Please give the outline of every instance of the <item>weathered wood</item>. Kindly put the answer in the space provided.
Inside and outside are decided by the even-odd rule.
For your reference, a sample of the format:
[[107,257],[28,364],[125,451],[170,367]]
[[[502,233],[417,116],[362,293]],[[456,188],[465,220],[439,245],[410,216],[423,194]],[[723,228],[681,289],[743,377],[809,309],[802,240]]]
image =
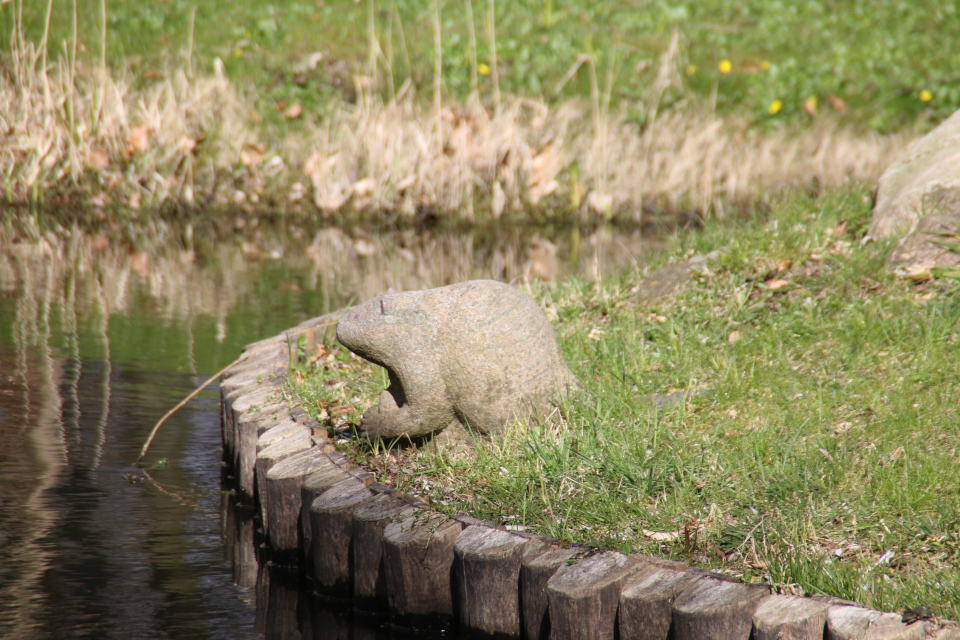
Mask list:
[[827,614],[830,604],[826,602],[805,598],[784,595],[771,597],[763,600],[754,614],[752,640],[823,640]]
[[384,529],[384,567],[390,611],[400,623],[416,626],[431,626],[448,627],[454,624],[454,601],[452,587],[452,568],[454,557],[454,543],[463,527],[461,523],[436,513],[414,512],[401,520],[389,523]]
[[651,566],[634,556],[627,556],[617,552],[604,552],[561,567],[548,581],[547,588],[549,607],[551,640],[613,639],[616,634],[616,619],[622,586],[625,580],[639,570],[647,569]]
[[565,563],[577,553],[584,551],[583,547],[563,546],[551,541],[534,539],[525,547],[521,564],[520,579],[521,604],[524,623],[523,636],[528,640],[546,640],[550,633],[550,619],[548,613],[547,583],[561,565]]
[[233,582],[240,587],[254,588],[257,580],[258,566],[254,544],[254,521],[252,508],[242,502],[236,492],[225,491],[221,493],[221,518],[223,535],[224,555],[230,562],[233,570]]
[[242,361],[232,366],[224,372],[223,378],[228,379],[250,371],[258,371],[264,373],[264,379],[267,374],[282,368],[288,368],[288,358],[285,345],[278,345],[273,348],[268,348],[250,355]]
[[298,554],[301,548],[301,538],[299,522],[301,515],[301,490],[306,478],[330,464],[325,455],[317,447],[311,447],[282,459],[272,466],[265,475],[264,489],[260,494],[260,500],[264,505],[264,512],[269,514],[269,522],[264,521],[264,530],[267,535],[271,549],[278,554]]
[[388,605],[385,576],[383,565],[383,530],[389,523],[422,508],[410,505],[392,493],[381,493],[359,505],[354,512],[352,521],[353,531],[352,563],[355,606],[361,610],[372,611],[386,610]]
[[258,437],[256,441],[256,452],[258,453],[279,442],[293,435],[305,433],[307,428],[288,417],[282,417],[279,419],[273,418],[268,423],[270,426],[263,431]]
[[710,578],[706,578],[697,582],[678,597],[673,606],[673,628],[675,640],[700,640],[707,638],[718,640],[748,640],[751,631],[753,615],[763,599],[769,597],[769,587],[743,584]]
[[269,471],[274,465],[282,460],[295,454],[300,453],[312,447],[312,441],[306,429],[302,434],[289,437],[261,451],[257,456],[255,466],[255,479],[256,491],[260,497],[258,501],[264,530],[269,535],[270,518],[267,503],[263,498],[266,494],[266,478]]
[[236,409],[237,403],[244,399],[246,394],[253,394],[257,389],[248,390],[244,389],[236,390],[226,394],[221,387],[221,418],[222,438],[226,460],[234,464],[238,453],[237,434],[237,422],[246,411]]
[[696,573],[673,569],[659,567],[649,573],[638,575],[625,582],[620,598],[619,623],[620,637],[635,640],[665,640],[669,637],[672,624],[673,604],[680,594],[698,581],[705,578]]
[[927,624],[921,621],[908,625],[902,622],[901,614],[886,613],[854,606],[831,606],[827,612],[825,640],[920,640],[926,637]]
[[[301,621],[303,625],[303,640],[360,640],[361,636],[358,632],[353,613],[349,607],[337,599],[325,597],[309,593],[302,593],[301,598]],[[378,629],[382,635],[374,636],[370,640],[382,640],[384,629]]]
[[309,509],[312,532],[312,557],[314,582],[319,592],[348,597],[353,593],[351,557],[353,537],[353,513],[359,504],[373,495],[360,480],[350,477],[333,486],[315,499]]
[[275,398],[277,391],[273,386],[264,386],[250,391],[242,390],[234,393],[241,394],[232,399],[228,396],[227,401],[231,413],[226,417],[223,435],[226,459],[235,465],[239,462],[242,444],[239,429],[241,418],[250,413],[257,413],[269,406],[281,405],[279,398]]
[[462,531],[454,544],[454,574],[459,607],[459,622],[462,629],[519,637],[521,633],[520,594],[520,570],[524,548],[530,540],[507,532],[480,525],[471,525]]
[[270,372],[269,363],[265,366],[244,369],[236,372],[228,371],[221,378],[220,387],[222,396],[227,396],[240,388],[255,387],[264,384],[271,384],[276,386],[276,375]]
[[261,411],[245,414],[239,420],[236,427],[238,447],[237,457],[234,461],[234,468],[233,472],[239,489],[247,496],[252,498],[255,486],[255,471],[256,455],[258,451],[257,444],[261,435],[279,424],[290,422],[285,416],[286,407],[283,403],[266,407]]
[[312,525],[309,510],[315,500],[326,490],[351,477],[348,473],[330,460],[326,454],[322,454],[325,457],[317,471],[305,478],[300,490],[302,510],[300,521],[304,555],[309,567],[312,556]]
[[256,599],[257,603],[254,630],[268,640],[299,640],[304,637],[300,631],[300,622],[298,614],[300,591],[297,587],[296,574],[268,564],[262,567],[258,577],[256,589]]

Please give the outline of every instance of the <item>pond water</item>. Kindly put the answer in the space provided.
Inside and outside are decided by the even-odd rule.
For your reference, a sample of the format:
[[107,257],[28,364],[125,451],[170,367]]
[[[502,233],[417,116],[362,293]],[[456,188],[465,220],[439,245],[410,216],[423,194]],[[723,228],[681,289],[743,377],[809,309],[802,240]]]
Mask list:
[[249,509],[221,490],[219,389],[212,384],[164,424],[141,470],[134,462],[154,423],[181,399],[238,356],[243,345],[280,332],[304,320],[378,294],[387,288],[415,289],[486,276],[516,283],[528,278],[592,277],[640,264],[651,245],[642,232],[501,229],[485,233],[393,230],[375,235],[362,231],[226,219],[198,226],[158,224],[43,230],[31,216],[0,221],[0,638],[287,638],[396,637],[404,632],[351,612],[349,603],[317,599],[294,571],[237,565],[237,540],[253,540]]

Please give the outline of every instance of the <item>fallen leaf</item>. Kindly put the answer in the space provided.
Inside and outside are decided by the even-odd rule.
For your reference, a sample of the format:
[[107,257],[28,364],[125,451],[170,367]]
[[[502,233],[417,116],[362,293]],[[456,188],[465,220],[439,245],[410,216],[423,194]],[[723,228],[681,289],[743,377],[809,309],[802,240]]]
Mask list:
[[794,262],[790,259],[785,259],[778,263],[776,270],[776,273],[779,274],[791,268]]
[[108,168],[110,164],[110,159],[107,153],[98,149],[91,149],[88,155],[88,164],[93,168],[99,170],[104,170]]
[[932,279],[932,274],[929,266],[923,265],[919,265],[917,266],[913,266],[909,268],[906,274],[906,278],[914,282],[923,282]]
[[841,113],[845,111],[847,107],[845,101],[841,98],[835,95],[831,94],[826,97],[828,102],[832,108]]
[[353,194],[358,197],[364,197],[370,194],[375,190],[377,182],[375,178],[369,177],[357,181],[352,186]]
[[198,141],[195,139],[187,136],[183,136],[177,144],[177,148],[180,152],[185,154],[193,152],[196,146]]
[[844,235],[846,231],[848,224],[847,220],[842,220],[833,231],[832,234],[834,238],[838,238]]
[[776,278],[766,282],[766,285],[769,290],[778,290],[787,286],[789,282],[783,279]]
[[740,341],[742,337],[741,332],[735,330],[730,333],[727,340],[730,345],[734,344]]
[[603,215],[608,215],[612,212],[613,198],[611,194],[605,194],[595,191],[591,191],[587,198],[587,204],[595,213]]
[[683,529],[672,532],[660,532],[643,529],[642,533],[655,541],[666,542],[678,540],[683,533]]
[[128,158],[136,154],[142,153],[149,147],[150,131],[148,125],[143,125],[130,130],[127,139],[126,154]]
[[284,119],[289,120],[295,119],[300,117],[303,112],[303,107],[298,103],[294,103],[285,109],[281,112]]

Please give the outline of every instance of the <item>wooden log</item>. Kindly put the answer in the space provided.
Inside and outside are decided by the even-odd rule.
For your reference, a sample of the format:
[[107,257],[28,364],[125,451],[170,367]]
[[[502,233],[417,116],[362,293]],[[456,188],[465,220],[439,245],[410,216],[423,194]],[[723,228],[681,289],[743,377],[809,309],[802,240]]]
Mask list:
[[771,597],[763,600],[754,614],[752,640],[823,640],[829,603],[812,599],[786,595]]
[[259,412],[268,406],[281,404],[281,400],[276,397],[276,390],[270,385],[269,387],[261,387],[247,392],[243,390],[238,391],[236,397],[228,396],[225,402],[230,408],[230,415],[225,419],[223,436],[225,451],[225,457],[232,465],[237,465],[239,460],[241,443],[238,428],[241,418],[246,414]]
[[301,591],[298,587],[296,573],[281,569],[271,564],[266,564],[259,573],[256,590],[257,606],[253,630],[269,640],[299,640],[304,637],[301,633],[301,627],[298,611]]
[[460,628],[492,635],[521,636],[520,596],[520,572],[524,548],[531,540],[514,534],[480,525],[472,525],[463,530],[454,544],[454,574],[459,607]]
[[264,370],[269,367],[265,367],[262,369],[257,369],[253,368],[227,374],[227,372],[221,377],[220,388],[222,396],[228,396],[238,389],[258,386],[264,384],[270,384],[276,386],[276,375],[265,375]]
[[636,576],[625,583],[620,599],[619,623],[620,637],[641,640],[665,640],[670,637],[673,615],[673,604],[682,592],[704,578],[696,573],[669,568],[658,567],[656,570]]
[[454,543],[463,527],[462,523],[448,519],[440,514],[417,511],[399,521],[389,523],[384,529],[384,565],[389,607],[395,619],[401,624],[417,627],[423,626],[445,628],[454,625],[454,602],[452,586],[452,568],[454,557]]
[[274,465],[282,460],[295,454],[300,453],[312,447],[312,442],[308,430],[304,429],[302,433],[285,439],[269,447],[258,453],[255,464],[255,484],[257,493],[259,497],[258,504],[265,533],[269,535],[270,517],[267,507],[267,501],[262,498],[266,495],[266,478],[269,471]]
[[547,583],[561,565],[578,553],[585,551],[583,547],[563,546],[555,542],[542,539],[534,539],[525,547],[521,564],[520,579],[521,604],[524,622],[523,637],[529,640],[546,640],[550,634],[550,619],[548,611]]
[[[353,613],[344,602],[336,599],[319,596],[311,593],[304,593],[301,597],[301,619],[303,626],[303,640],[358,640],[358,635]],[[383,629],[378,629],[381,635],[373,637],[377,640],[386,637]]]
[[223,378],[228,379],[252,371],[263,372],[265,380],[267,375],[282,369],[288,369],[288,358],[285,345],[278,345],[274,347],[265,349],[249,356],[242,361],[232,366],[224,372]]
[[264,506],[264,512],[269,514],[269,524],[264,520],[264,529],[276,559],[280,556],[290,559],[298,557],[301,547],[301,528],[299,522],[301,515],[301,490],[306,478],[319,471],[330,463],[325,455],[316,447],[311,447],[280,460],[269,469],[265,475],[264,489],[260,492],[260,501]]
[[355,608],[367,611],[379,611],[386,610],[388,606],[383,560],[383,530],[391,521],[398,520],[424,507],[413,506],[392,493],[381,493],[359,505],[353,514],[352,524],[353,530],[352,564]]
[[221,433],[224,450],[224,459],[234,465],[237,454],[237,439],[236,422],[238,417],[243,414],[234,411],[234,404],[243,397],[243,391],[235,391],[228,394],[224,394],[221,389]]
[[360,479],[349,477],[328,489],[315,499],[309,509],[309,518],[311,522],[312,534],[311,550],[314,582],[319,593],[351,597],[353,592],[353,577],[351,557],[353,538],[353,513],[359,505],[373,495]]
[[855,606],[831,606],[827,612],[825,640],[920,640],[925,638],[928,625],[922,620],[909,625],[904,623],[900,614],[882,612]]
[[236,428],[238,445],[238,456],[234,463],[234,474],[237,485],[241,492],[251,499],[254,493],[256,455],[259,450],[257,444],[261,435],[275,426],[290,421],[285,419],[286,404],[282,403],[267,407],[258,412],[245,414],[240,418]]
[[221,493],[221,511],[224,551],[225,558],[229,559],[232,567],[234,584],[244,588],[254,588],[257,580],[258,567],[254,539],[254,526],[253,509],[242,501],[235,492],[225,491]]
[[627,556],[617,552],[605,552],[585,558],[574,563],[562,565],[548,581],[547,588],[549,607],[551,640],[588,640],[613,639],[616,635],[616,619],[622,587],[625,580],[639,570],[649,569],[650,565],[635,556]]
[[305,432],[306,428],[290,418],[275,416],[262,425],[267,428],[257,437],[255,448],[257,453],[293,435],[297,435]]
[[673,606],[673,628],[675,640],[701,640],[705,638],[720,640],[748,640],[752,627],[752,617],[763,599],[769,597],[769,588],[765,586],[743,584],[710,578],[706,578],[697,582],[678,597]]
[[315,500],[325,491],[341,482],[350,478],[350,474],[332,461],[324,453],[325,459],[320,468],[305,479],[301,487],[301,516],[300,520],[302,544],[307,565],[311,567],[313,542],[312,525],[309,510]]

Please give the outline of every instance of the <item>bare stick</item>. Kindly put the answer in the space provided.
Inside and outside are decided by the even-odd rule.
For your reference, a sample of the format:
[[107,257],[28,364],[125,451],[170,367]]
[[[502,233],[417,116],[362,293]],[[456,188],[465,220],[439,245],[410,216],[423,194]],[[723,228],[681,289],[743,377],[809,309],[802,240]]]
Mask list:
[[[138,464],[142,461],[160,427],[167,419],[208,386],[218,379],[222,374],[235,365],[245,360],[254,354],[274,344],[270,343],[253,350],[245,353],[219,371],[191,393],[163,416],[155,425],[143,447],[137,460]],[[302,330],[293,335],[298,336],[313,330],[335,326],[337,322],[326,322]]]
[[196,389],[169,411],[157,422],[141,450],[137,463],[141,462],[160,427],[167,419],[208,386],[218,379],[224,372],[233,366],[246,359],[252,352],[241,355],[241,357],[229,364],[209,379],[202,385]]

